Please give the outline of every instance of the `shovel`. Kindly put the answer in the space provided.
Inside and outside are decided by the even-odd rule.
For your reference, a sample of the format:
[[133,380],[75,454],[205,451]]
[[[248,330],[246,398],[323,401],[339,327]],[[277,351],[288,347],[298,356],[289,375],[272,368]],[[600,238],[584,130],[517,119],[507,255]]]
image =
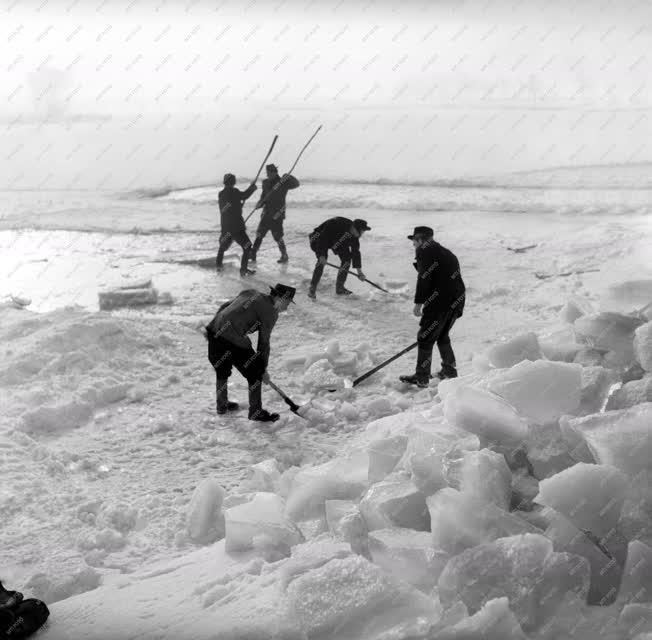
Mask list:
[[[345,380],[345,388],[352,388],[354,387],[374,374],[378,371],[405,354],[418,346],[418,342],[415,342],[373,368],[352,381],[348,380]],[[336,389],[328,389],[332,392],[336,391]]]
[[[388,294],[393,295],[389,291],[365,277],[364,281],[368,283],[372,286]],[[339,270],[342,268],[341,267],[332,263],[326,262],[326,265],[330,266]],[[357,278],[357,274],[354,273],[348,270],[346,270],[347,273]]]
[[278,393],[289,407],[292,412],[299,416],[303,418],[299,412],[300,409],[302,408],[289,398],[286,393],[270,380],[267,383],[270,387]]

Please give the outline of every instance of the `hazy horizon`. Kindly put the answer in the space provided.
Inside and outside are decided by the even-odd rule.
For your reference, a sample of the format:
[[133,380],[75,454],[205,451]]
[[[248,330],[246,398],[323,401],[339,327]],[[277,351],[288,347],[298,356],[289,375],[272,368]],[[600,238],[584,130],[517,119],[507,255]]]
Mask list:
[[325,126],[301,162],[298,172],[317,178],[420,180],[483,176],[562,165],[649,162],[651,92],[647,78],[652,8],[641,1],[619,6],[582,0],[568,5],[557,0],[532,2],[323,2],[183,2],[107,1],[83,5],[78,0],[5,3],[2,127],[2,187],[62,188],[66,186],[132,188],[213,181],[228,171],[252,176],[276,133],[280,136],[274,160],[288,166],[318,123]]

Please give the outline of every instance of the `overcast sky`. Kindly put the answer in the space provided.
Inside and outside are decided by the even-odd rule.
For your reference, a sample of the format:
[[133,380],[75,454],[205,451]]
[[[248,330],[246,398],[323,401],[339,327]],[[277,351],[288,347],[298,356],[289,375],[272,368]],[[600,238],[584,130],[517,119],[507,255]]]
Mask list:
[[[549,159],[551,163],[626,161],[626,150],[649,136],[648,110],[652,102],[648,78],[652,37],[652,3],[578,0],[380,2],[263,0],[194,1],[136,0],[5,0],[2,10],[2,114],[8,146],[23,145],[12,156],[13,166],[28,171],[31,142],[24,123],[45,118],[69,123],[81,115],[99,114],[134,122],[125,137],[145,147],[167,136],[172,146],[185,141],[203,147],[207,130],[228,122],[219,132],[239,171],[244,170],[258,138],[270,138],[275,126],[288,143],[288,160],[317,120],[325,123],[322,143],[329,152],[305,166],[317,174],[333,174],[331,163],[344,144],[352,144],[365,155],[345,154],[345,172],[365,173],[363,156],[375,167],[366,172],[378,176],[391,157],[412,141],[423,146],[417,153],[398,153],[408,172],[423,172],[423,160],[429,148],[466,148],[449,163],[434,162],[437,172],[484,173],[497,166],[511,169],[512,149],[497,159],[478,160],[487,149],[502,144],[514,120],[513,111],[551,111],[561,129],[534,136],[550,113],[518,135],[535,151],[516,155],[528,167],[547,163],[540,155],[554,142],[558,148]],[[54,146],[93,145],[94,134],[53,134]],[[384,161],[374,165],[379,144],[384,150]],[[647,149],[637,150],[636,160],[647,160]],[[236,147],[238,139],[246,141],[246,154]],[[191,173],[203,176],[200,162]],[[105,144],[100,131],[95,145]],[[152,122],[158,132],[152,140]]]

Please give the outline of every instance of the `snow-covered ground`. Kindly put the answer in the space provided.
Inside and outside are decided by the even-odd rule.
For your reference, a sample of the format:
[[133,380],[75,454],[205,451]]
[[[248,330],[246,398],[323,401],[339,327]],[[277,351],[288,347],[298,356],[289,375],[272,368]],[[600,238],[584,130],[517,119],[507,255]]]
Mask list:
[[[235,268],[221,275],[187,262],[213,256],[217,232],[213,188],[150,197],[58,192],[3,192],[3,201],[0,329],[1,580],[54,604],[46,638],[519,638],[592,637],[627,638],[652,630],[652,565],[649,480],[652,434],[649,319],[595,314],[600,311],[629,313],[652,301],[650,191],[615,188],[598,191],[566,185],[557,192],[530,189],[306,184],[302,197],[289,197],[287,228],[291,264],[279,268],[271,237],[262,248],[253,287],[283,282],[298,286],[297,304],[282,316],[272,337],[271,377],[299,404],[313,400],[303,419],[294,414],[268,389],[265,402],[284,416],[269,433],[252,426],[242,411],[228,419],[214,414],[214,381],[200,329],[221,302],[243,287]],[[440,241],[458,254],[468,289],[468,305],[452,336],[463,381],[422,390],[406,389],[396,378],[413,367],[413,355],[406,356],[354,389],[319,390],[323,376],[353,377],[414,341],[412,247],[404,237],[417,223],[433,226]],[[325,273],[316,304],[305,297],[313,262],[305,236],[331,214],[366,218],[373,230],[363,237],[363,268],[370,279],[393,287],[390,296],[352,279],[353,301],[334,297],[333,273]],[[175,304],[98,312],[98,291],[151,278],[158,290],[170,292]],[[246,400],[245,382],[234,373],[231,396]],[[32,299],[27,309],[16,309],[8,295]],[[521,254],[507,249],[537,245]],[[572,276],[537,277],[587,270]]]

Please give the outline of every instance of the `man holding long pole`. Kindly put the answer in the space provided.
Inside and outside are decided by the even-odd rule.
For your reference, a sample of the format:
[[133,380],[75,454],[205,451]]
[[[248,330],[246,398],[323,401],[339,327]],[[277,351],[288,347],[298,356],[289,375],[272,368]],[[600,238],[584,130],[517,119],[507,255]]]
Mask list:
[[415,374],[400,377],[401,381],[423,387],[428,386],[431,375],[432,352],[436,342],[440,353],[443,368],[436,375],[441,379],[457,377],[455,357],[450,340],[449,333],[458,317],[462,316],[465,300],[465,286],[462,278],[458,259],[451,251],[434,241],[434,231],[430,227],[420,226],[415,228],[413,234],[408,236],[415,248],[416,260],[414,266],[418,273],[414,304],[414,315],[420,318],[419,330],[417,336],[418,348]]
[[274,164],[268,164],[266,168],[267,178],[263,181],[261,198],[255,208],[263,208],[251,256],[252,263],[256,261],[258,251],[266,234],[271,231],[272,235],[278,246],[281,253],[278,263],[286,263],[289,259],[283,237],[284,235],[283,223],[285,216],[287,191],[300,187],[300,183],[293,175],[286,174],[279,178],[278,169]]
[[239,244],[242,249],[242,255],[240,273],[242,277],[255,273],[248,269],[248,264],[251,247],[251,243],[247,235],[242,213],[242,205],[254,192],[257,188],[255,182],[251,183],[247,189],[241,191],[235,187],[236,177],[230,173],[225,175],[223,180],[224,188],[218,195],[218,200],[221,218],[221,230],[218,253],[216,260],[216,267],[218,272],[222,271],[224,254],[234,241]]

